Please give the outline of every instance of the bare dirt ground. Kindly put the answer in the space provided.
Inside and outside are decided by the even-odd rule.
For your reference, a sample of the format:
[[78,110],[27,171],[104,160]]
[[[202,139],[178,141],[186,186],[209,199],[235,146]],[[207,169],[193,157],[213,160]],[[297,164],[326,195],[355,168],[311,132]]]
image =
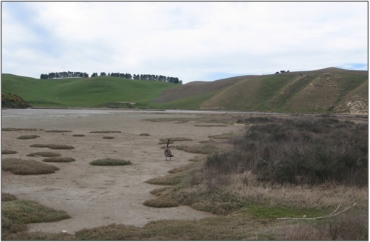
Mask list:
[[[196,122],[150,122],[143,119],[150,118],[200,118],[204,114],[184,113],[108,111],[75,110],[71,111],[33,110],[2,110],[2,128],[32,128],[45,129],[41,131],[2,131],[2,150],[13,150],[19,152],[12,155],[2,155],[2,159],[10,157],[36,160],[42,162],[43,157],[27,157],[26,154],[42,151],[49,151],[59,153],[64,157],[73,157],[76,161],[68,163],[48,163],[60,168],[56,173],[44,175],[17,175],[7,172],[2,172],[2,192],[13,194],[19,199],[28,199],[58,210],[65,210],[72,218],[57,222],[49,223],[39,223],[29,225],[30,231],[58,232],[65,230],[70,234],[82,229],[106,225],[113,223],[138,226],[143,226],[150,221],[169,219],[198,219],[214,215],[208,213],[197,211],[185,206],[170,208],[153,208],[142,205],[144,201],[155,197],[149,192],[159,186],[144,183],[149,179],[166,175],[169,170],[189,164],[189,160],[197,155],[179,150],[173,149],[174,159],[166,161],[162,151],[163,144],[159,144],[160,139],[175,137],[190,138],[194,141],[179,142],[178,144],[196,144],[200,141],[209,139],[207,136],[233,132],[238,133],[243,131],[243,125],[228,125],[224,127],[203,127],[195,126]],[[107,167],[91,166],[88,162],[103,158],[113,158],[129,160],[134,164],[126,166]],[[51,150],[47,148],[32,148],[31,144],[57,144],[74,146],[74,150]],[[41,137],[34,139],[22,140],[16,138],[26,134],[34,134]],[[122,133],[89,133],[92,131],[119,131]],[[52,132],[44,132],[49,130],[68,130],[73,131],[64,133]],[[103,139],[104,136],[114,136],[114,139]],[[83,134],[85,137],[74,137],[75,134]],[[151,136],[139,136],[146,132]]]

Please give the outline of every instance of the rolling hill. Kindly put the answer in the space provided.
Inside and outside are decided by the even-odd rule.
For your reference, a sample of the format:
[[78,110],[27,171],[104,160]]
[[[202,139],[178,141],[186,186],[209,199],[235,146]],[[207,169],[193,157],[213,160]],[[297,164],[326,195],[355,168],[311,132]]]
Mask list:
[[319,70],[255,76],[240,76],[208,82],[197,81],[181,85],[163,82],[130,80],[113,77],[98,77],[82,79],[43,80],[6,74],[2,74],[2,92],[13,93],[21,97],[28,103],[34,107],[76,107],[139,108],[191,109],[222,110],[263,111],[288,112],[329,112],[368,113],[368,71],[352,71],[335,68],[327,68]]
[[77,78],[53,80],[44,80],[18,76],[10,74],[2,74],[2,92],[18,94],[29,104],[34,107],[64,108],[69,107],[75,108],[82,107],[94,108],[99,107],[117,108],[124,107],[136,107],[141,108],[150,107],[150,102],[161,94],[165,90],[176,86],[176,84],[163,82],[130,80],[121,78],[112,77]]

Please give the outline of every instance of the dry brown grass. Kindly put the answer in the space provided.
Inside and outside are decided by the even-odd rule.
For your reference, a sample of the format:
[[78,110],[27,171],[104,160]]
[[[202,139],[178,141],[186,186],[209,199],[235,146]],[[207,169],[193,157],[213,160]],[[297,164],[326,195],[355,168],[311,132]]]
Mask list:
[[25,160],[13,158],[7,158],[2,160],[2,170],[12,172],[13,174],[22,175],[31,175],[46,174],[53,173],[58,170],[60,169],[56,167],[51,165],[44,164],[40,162],[32,160]]

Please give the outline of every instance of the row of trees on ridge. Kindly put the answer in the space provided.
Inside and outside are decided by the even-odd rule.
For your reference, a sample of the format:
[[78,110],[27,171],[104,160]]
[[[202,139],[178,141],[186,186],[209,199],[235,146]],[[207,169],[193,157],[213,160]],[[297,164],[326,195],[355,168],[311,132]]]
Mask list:
[[[91,75],[91,78],[99,76],[110,76],[121,78],[137,80],[143,80],[160,81],[173,83],[178,84],[182,84],[182,80],[179,80],[179,78],[160,75],[146,74],[136,74],[132,75],[129,73],[114,73],[114,72],[106,74],[105,72],[101,72],[100,75],[96,72]],[[54,72],[47,74],[41,74],[40,79],[53,79],[74,78],[89,78],[89,74],[80,72],[72,72],[68,71],[68,72],[63,71],[65,72]]]

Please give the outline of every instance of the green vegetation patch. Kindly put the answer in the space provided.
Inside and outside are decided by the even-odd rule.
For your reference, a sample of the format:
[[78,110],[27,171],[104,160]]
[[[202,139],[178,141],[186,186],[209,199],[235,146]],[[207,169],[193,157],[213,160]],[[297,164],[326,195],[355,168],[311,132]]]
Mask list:
[[50,144],[34,144],[29,147],[42,148],[59,149],[75,149],[73,148],[75,147],[66,145]]
[[16,138],[19,139],[35,139],[41,136],[35,135],[23,135]]
[[2,108],[27,108],[31,107],[24,99],[19,96],[15,94],[9,93],[2,93]]
[[2,150],[2,154],[15,154],[18,152],[16,151],[10,150],[4,149],[6,150]]
[[39,156],[44,157],[57,157],[61,156],[61,154],[53,152],[34,152],[29,154],[26,156],[31,157],[35,157]]
[[103,139],[114,139],[116,137],[112,136],[104,136]]
[[141,133],[140,136],[150,136],[150,134],[146,133]]
[[1,163],[2,170],[12,172],[13,174],[22,175],[29,175],[48,174],[53,173],[58,170],[60,169],[57,167],[32,160],[25,160],[13,158],[7,158],[2,160],[2,165]]
[[15,223],[20,224],[36,223],[47,222],[52,222],[59,221],[64,219],[71,218],[65,211],[57,210],[47,207],[38,203],[34,201],[26,200],[14,200],[3,203],[1,209],[2,215]]
[[75,161],[75,159],[70,157],[51,157],[43,159],[44,162],[48,162],[63,163],[71,162]]
[[85,135],[81,134],[77,134],[73,135],[73,137],[85,137]]
[[117,166],[130,165],[132,164],[131,161],[126,160],[116,159],[107,158],[105,159],[101,159],[95,160],[89,163],[92,165],[99,166]]

